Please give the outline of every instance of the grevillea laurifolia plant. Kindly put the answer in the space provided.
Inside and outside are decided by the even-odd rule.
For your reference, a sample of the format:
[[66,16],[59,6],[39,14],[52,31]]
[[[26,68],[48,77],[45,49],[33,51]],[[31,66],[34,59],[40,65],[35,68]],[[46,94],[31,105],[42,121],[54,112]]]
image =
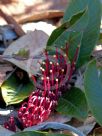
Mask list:
[[[24,128],[39,124],[40,123],[48,119],[48,118],[52,111],[54,111],[58,103],[58,100],[65,91],[71,87],[70,85],[70,81],[75,70],[75,65],[77,60],[79,49],[79,47],[77,47],[72,63],[69,62],[67,56],[68,58],[68,54],[65,53],[64,55],[59,53],[57,47],[55,53],[52,57],[52,59],[51,58],[51,54],[49,58],[49,56],[47,51],[45,51],[45,59],[42,63],[40,69],[41,70],[40,74],[40,78],[36,79],[37,78],[33,75],[32,74],[32,78],[35,84],[39,84],[39,86],[36,86],[36,91],[35,89],[29,97],[29,98],[28,102],[23,103],[21,107],[18,111],[18,119],[21,124],[23,127]],[[4,124],[5,128],[7,128],[13,131],[16,131],[16,125],[13,117],[12,116],[9,120],[9,122],[7,122]],[[66,47],[67,50],[69,48],[67,44]]]
[[[97,83],[95,88],[93,80],[93,85],[90,80],[94,79],[97,74],[97,81],[100,81],[101,74],[99,74],[96,68],[95,62],[90,63],[86,72],[85,77],[84,84],[84,88],[83,92],[78,87],[79,91],[78,92],[76,88],[74,92],[71,93],[70,97],[63,97],[63,95],[66,91],[70,92],[71,88],[71,84],[70,84],[72,76],[76,70],[80,69],[80,67],[89,62],[91,54],[98,41],[100,31],[101,13],[101,7],[100,0],[70,0],[70,2],[62,20],[62,25],[53,31],[47,42],[47,48],[55,48],[55,52],[52,56],[50,50],[49,53],[45,50],[45,58],[40,66],[40,73],[38,78],[36,75],[32,75],[32,78],[36,87],[36,88],[29,97],[28,101],[22,105],[18,111],[18,119],[24,128],[41,123],[47,119],[53,110],[54,111],[60,104],[59,112],[69,115],[80,118],[80,116],[83,117],[83,113],[87,114],[87,110],[83,107],[87,105],[86,101],[83,105],[83,98],[87,101],[91,111],[96,118],[99,123],[102,124],[102,118],[100,110],[102,109],[101,103],[102,103],[100,99],[96,101],[97,91],[101,88],[99,83],[98,86],[99,87],[97,90]],[[5,127],[11,130],[16,131],[16,127],[14,118],[12,116],[9,121],[5,123]],[[64,54],[60,53],[62,47],[64,50]],[[100,92],[98,92],[98,96],[102,96]],[[70,46],[68,47],[67,45],[65,49],[66,42]],[[86,93],[86,99],[84,93]],[[91,88],[94,87],[94,89]],[[87,69],[87,64],[86,67]],[[80,95],[80,100],[79,98]]]

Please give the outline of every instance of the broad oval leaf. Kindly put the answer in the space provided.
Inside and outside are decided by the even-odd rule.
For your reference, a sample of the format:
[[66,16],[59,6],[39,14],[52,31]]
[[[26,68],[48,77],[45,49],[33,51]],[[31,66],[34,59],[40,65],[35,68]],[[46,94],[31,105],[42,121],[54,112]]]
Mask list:
[[84,92],[83,93],[80,89],[76,88],[72,88],[70,91],[63,95],[64,96],[60,98],[58,102],[57,111],[63,114],[68,115],[72,115],[70,116],[75,117],[79,119],[84,119],[86,118],[88,113],[87,110],[87,104]]
[[[100,30],[101,14],[101,5],[100,0],[70,0],[70,4],[69,2],[68,7],[63,18],[63,23],[64,23],[71,18],[74,14],[78,13],[82,10],[87,7],[88,9],[89,16],[88,23],[86,28],[83,32],[83,36],[81,42],[80,50],[78,59],[77,64],[78,67],[82,65],[88,61],[91,53],[95,46],[97,42],[99,35]],[[79,30],[80,32],[80,29]],[[70,42],[69,43],[70,45]]]
[[87,69],[85,73],[85,77],[84,81],[85,91],[86,97],[91,111],[95,117],[98,122],[98,123],[102,125],[102,69],[97,68],[96,63],[96,61],[94,60],[92,61],[88,64],[88,65]]
[[88,18],[88,14],[87,9],[83,9],[83,10],[79,12],[74,14],[71,18],[68,19],[70,20],[66,20],[66,22],[56,29],[54,30],[48,40],[47,45],[48,47],[53,45],[57,47],[60,47],[65,45],[68,41],[70,37],[70,34],[77,31],[78,32],[82,30],[87,26]]
[[18,75],[17,77],[17,72],[18,72],[20,71],[16,71],[2,84],[1,89],[3,98],[6,103],[6,105],[15,104],[16,104],[22,101],[29,96],[34,89],[34,84],[30,80],[26,72],[20,70],[21,76],[20,74],[20,79]]

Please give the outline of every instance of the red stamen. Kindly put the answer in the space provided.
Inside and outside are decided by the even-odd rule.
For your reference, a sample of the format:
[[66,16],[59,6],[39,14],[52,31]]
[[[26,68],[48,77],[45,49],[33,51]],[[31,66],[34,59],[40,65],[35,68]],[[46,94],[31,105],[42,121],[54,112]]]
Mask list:
[[48,75],[49,66],[49,62],[48,53],[49,52],[45,51],[46,61],[46,75]]
[[51,76],[52,81],[51,79],[52,82],[52,87],[54,84],[54,65],[51,61],[50,64],[51,66],[52,64],[52,69],[50,70]]
[[44,69],[43,70],[44,81],[43,79],[44,83],[44,88],[45,94],[46,96],[47,84],[46,77],[46,73]]
[[47,77],[48,84],[47,82],[48,89],[48,93],[50,90],[50,84],[49,77]]
[[58,96],[58,79],[56,79],[56,96]]
[[37,81],[36,80],[35,76],[33,74],[32,77],[31,77],[34,82],[35,85]]

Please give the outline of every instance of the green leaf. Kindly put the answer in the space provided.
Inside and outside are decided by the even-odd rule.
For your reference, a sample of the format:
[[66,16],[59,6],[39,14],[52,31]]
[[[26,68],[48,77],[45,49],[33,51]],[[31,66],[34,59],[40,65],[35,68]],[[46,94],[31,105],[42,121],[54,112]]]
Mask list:
[[41,132],[33,131],[30,131],[26,132],[20,132],[13,135],[11,136],[46,136],[45,133]]
[[11,136],[71,136],[69,135],[61,134],[51,133],[51,134],[46,132],[42,132],[38,131],[40,132],[36,131],[30,131],[26,132],[20,132],[13,135]]
[[[101,18],[101,7],[100,0],[92,0],[94,1],[90,0],[70,0],[70,4],[69,2],[68,7],[66,11],[63,19],[63,23],[64,23],[68,20],[74,15],[77,13],[78,13],[87,7],[88,9],[88,17],[89,17],[87,26],[85,30],[83,32],[83,36],[81,42],[79,56],[77,64],[78,67],[82,65],[88,61],[91,53],[95,46],[99,37],[100,26]],[[71,43],[69,41],[69,43],[71,47]],[[79,30],[80,32],[80,29]]]
[[97,68],[96,63],[96,61],[94,60],[92,61],[88,64],[88,65],[87,69],[85,73],[85,77],[84,81],[85,91],[86,97],[91,111],[95,117],[98,122],[98,123],[102,125],[102,69]]
[[[51,46],[53,45],[57,47],[60,47],[66,44],[68,41],[70,37],[70,33],[74,33],[75,31],[79,32],[79,29],[81,33],[81,29],[82,30],[86,27],[88,20],[88,13],[86,7],[85,9],[76,14],[75,14],[70,18],[68,19],[70,20],[65,20],[67,21],[58,28],[53,31],[47,43],[47,46]],[[80,23],[81,21],[82,23],[82,24]]]
[[45,136],[74,136],[70,134],[71,135],[65,134],[58,134],[54,133],[50,134],[50,133],[47,135]]
[[18,103],[22,101],[29,96],[32,91],[33,91],[34,87],[33,83],[30,80],[26,72],[21,72],[20,78],[17,74],[18,71],[17,71],[15,72],[3,83],[1,87],[2,95],[4,99],[4,101],[5,101],[7,105],[14,104]]
[[72,88],[70,91],[63,95],[64,96],[60,98],[58,103],[57,110],[59,112],[63,114],[70,115],[79,119],[85,119],[87,116],[87,104],[86,99],[84,94],[80,89],[76,88]]

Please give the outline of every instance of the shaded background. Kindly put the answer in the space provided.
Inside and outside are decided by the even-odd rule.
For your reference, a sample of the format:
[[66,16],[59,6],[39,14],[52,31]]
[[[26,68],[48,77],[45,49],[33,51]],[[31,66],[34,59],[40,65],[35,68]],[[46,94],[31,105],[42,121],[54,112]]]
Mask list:
[[[17,18],[18,19],[23,16],[29,14],[31,14],[35,12],[39,12],[47,10],[61,10],[61,11],[65,10],[66,6],[68,2],[68,0],[0,0],[0,8],[6,7],[9,11],[12,16]],[[0,16],[0,25],[6,24],[5,23],[5,22]]]

